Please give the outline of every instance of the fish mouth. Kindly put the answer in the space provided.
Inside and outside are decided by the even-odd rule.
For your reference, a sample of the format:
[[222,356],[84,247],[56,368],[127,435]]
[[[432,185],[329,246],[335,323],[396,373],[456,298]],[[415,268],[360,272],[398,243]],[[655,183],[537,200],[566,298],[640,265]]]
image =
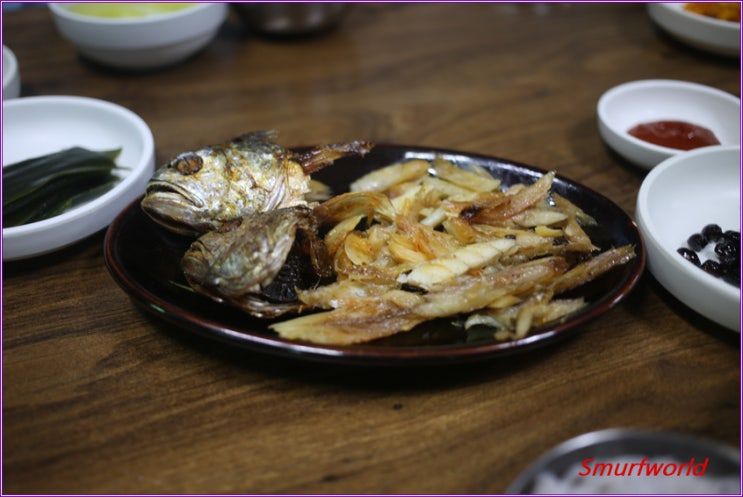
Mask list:
[[177,201],[184,201],[197,208],[202,208],[205,204],[201,198],[179,185],[166,181],[159,181],[155,180],[150,182],[147,186],[145,193],[146,197],[157,198],[165,198]]
[[194,236],[203,232],[205,227],[199,221],[198,215],[199,209],[205,205],[204,201],[183,188],[165,181],[151,181],[146,188],[144,197],[141,202],[141,206],[144,212],[154,221],[169,230],[178,234],[189,236]]

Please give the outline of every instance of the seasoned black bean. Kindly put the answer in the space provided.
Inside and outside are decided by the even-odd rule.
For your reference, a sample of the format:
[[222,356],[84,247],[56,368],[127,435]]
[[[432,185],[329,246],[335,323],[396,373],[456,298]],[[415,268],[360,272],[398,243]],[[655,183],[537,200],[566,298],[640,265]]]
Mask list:
[[676,251],[685,259],[697,266],[700,266],[700,261],[698,256],[696,252],[687,248],[680,248]]
[[724,271],[723,279],[729,283],[740,287],[740,269],[739,262],[732,265],[722,267]]
[[723,234],[723,238],[726,240],[739,246],[740,244],[740,232],[738,231],[728,230]]
[[687,243],[690,248],[695,251],[700,251],[706,246],[708,242],[707,238],[703,234],[696,233],[687,238]]
[[[708,273],[740,288],[740,232],[732,230],[724,231],[716,224],[708,224],[698,233],[692,234],[687,240],[687,247],[678,248],[677,252],[685,259]],[[710,243],[715,243],[714,250],[717,259],[708,259],[702,262],[697,253],[702,251]]]
[[721,262],[733,262],[740,259],[739,247],[736,245],[728,241],[723,241],[716,244],[714,249],[715,253],[718,257]]
[[703,228],[701,234],[710,242],[715,242],[722,238],[723,234],[722,230],[719,225],[715,224],[709,224]]
[[702,269],[713,276],[718,277],[722,277],[723,273],[722,269],[719,263],[713,260],[707,259],[701,266]]

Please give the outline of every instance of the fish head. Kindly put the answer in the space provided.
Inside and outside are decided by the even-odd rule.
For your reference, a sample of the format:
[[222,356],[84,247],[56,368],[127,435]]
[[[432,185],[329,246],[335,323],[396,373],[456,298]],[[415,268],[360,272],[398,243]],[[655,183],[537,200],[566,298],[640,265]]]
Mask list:
[[225,225],[218,231],[211,231],[202,235],[192,243],[181,259],[181,269],[191,287],[217,301],[230,303],[258,316],[274,315],[296,307],[296,302],[272,302],[262,291],[271,285],[284,266],[295,243],[297,232],[306,222],[308,211],[290,209],[279,209],[247,216]]
[[183,152],[155,171],[147,186],[141,206],[148,216],[169,230],[179,234],[193,235],[217,229],[226,221],[239,217],[239,213],[230,201],[234,195],[229,177],[226,173],[227,160],[223,152],[213,148],[207,148],[194,152]]
[[[263,317],[274,316],[296,309],[299,304],[296,298],[295,286],[302,286],[302,275],[294,267],[297,251],[307,245],[307,236],[312,237],[315,228],[309,208],[295,207],[275,210],[247,216],[225,225],[219,230],[206,233],[194,241],[181,259],[181,268],[186,279],[195,290],[217,301],[230,303],[256,316]],[[315,247],[325,248],[320,241]],[[290,290],[285,295],[281,295],[284,290]]]
[[338,158],[353,154],[364,155],[372,145],[360,142],[316,147],[302,153],[296,153],[275,143],[275,131],[260,131],[241,135],[225,143],[206,147],[194,152],[183,152],[156,171],[148,184],[141,206],[152,219],[171,231],[187,235],[199,234],[217,229],[224,224],[255,213],[307,204],[305,196],[310,190],[310,173],[331,163]]
[[192,287],[201,289],[204,293],[225,298],[234,298],[247,293],[258,293],[271,282],[284,264],[295,240],[298,218],[293,210],[283,209],[248,216],[223,226],[220,230],[207,232],[194,241],[182,257],[181,264],[184,275]]

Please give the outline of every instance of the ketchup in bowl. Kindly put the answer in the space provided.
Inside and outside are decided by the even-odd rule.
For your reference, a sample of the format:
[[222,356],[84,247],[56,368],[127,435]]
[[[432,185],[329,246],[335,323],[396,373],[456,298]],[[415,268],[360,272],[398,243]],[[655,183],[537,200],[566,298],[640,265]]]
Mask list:
[[720,144],[719,141],[712,131],[701,126],[682,121],[672,121],[657,121],[639,124],[630,129],[628,133],[637,138],[647,142],[666,147],[683,150],[689,150],[701,147]]

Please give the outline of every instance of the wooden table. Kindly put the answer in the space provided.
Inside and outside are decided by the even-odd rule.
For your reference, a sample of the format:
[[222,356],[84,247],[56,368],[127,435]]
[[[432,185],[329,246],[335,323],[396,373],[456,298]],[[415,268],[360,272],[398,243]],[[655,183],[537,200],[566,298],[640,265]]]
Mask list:
[[[629,297],[574,337],[524,355],[456,367],[392,370],[335,367],[240,351],[191,334],[142,313],[112,279],[103,263],[103,232],[55,254],[3,265],[3,492],[16,493],[499,493],[541,453],[569,437],[609,427],[668,429],[740,447],[740,338],[687,309],[646,273]],[[641,4],[354,4],[338,29],[319,37],[287,41],[265,39],[247,31],[233,14],[207,49],[182,65],[146,74],[122,74],[87,63],[58,34],[45,7],[3,13],[3,38],[20,59],[23,95],[78,94],[117,102],[141,115],[154,132],[158,164],[181,151],[217,142],[249,130],[276,128],[287,146],[358,139],[449,148],[503,157],[560,173],[604,194],[631,215],[645,171],[631,166],[605,147],[597,132],[596,101],[606,89],[628,80],[667,78],[699,82],[739,95],[740,62],[695,51],[670,39],[652,23]]]

